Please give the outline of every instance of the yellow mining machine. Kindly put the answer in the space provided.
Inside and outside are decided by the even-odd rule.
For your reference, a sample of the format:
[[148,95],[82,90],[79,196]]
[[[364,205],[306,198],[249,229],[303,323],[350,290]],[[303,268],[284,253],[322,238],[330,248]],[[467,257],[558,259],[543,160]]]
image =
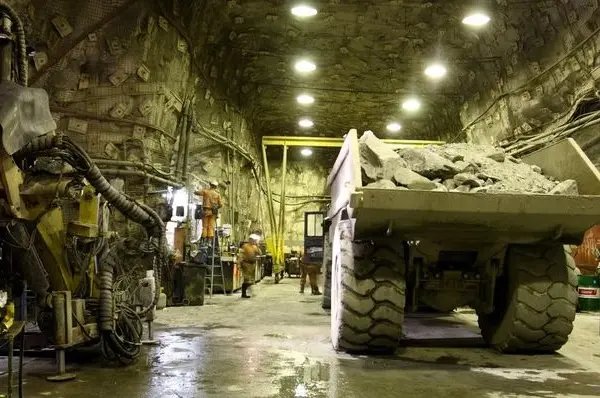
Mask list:
[[[23,26],[16,13],[7,5],[0,3],[0,129],[2,141],[0,148],[0,296],[1,314],[0,335],[9,333],[15,316],[15,305],[25,289],[36,294],[37,324],[57,353],[58,374],[52,378],[61,381],[75,376],[65,373],[65,349],[78,345],[98,344],[107,358],[129,363],[139,355],[144,319],[150,319],[159,297],[160,271],[166,259],[164,222],[152,209],[131,199],[111,186],[85,151],[66,136],[55,132],[56,126],[49,109],[48,95],[43,89],[27,87],[27,57]],[[153,253],[154,286],[150,286],[151,297],[143,307],[113,293],[113,285],[118,272],[119,259],[113,245],[115,238],[108,225],[110,211],[117,211],[146,228],[148,239],[146,247]],[[49,173],[48,164],[59,165],[59,172]],[[22,320],[26,309],[22,303],[20,310]]]

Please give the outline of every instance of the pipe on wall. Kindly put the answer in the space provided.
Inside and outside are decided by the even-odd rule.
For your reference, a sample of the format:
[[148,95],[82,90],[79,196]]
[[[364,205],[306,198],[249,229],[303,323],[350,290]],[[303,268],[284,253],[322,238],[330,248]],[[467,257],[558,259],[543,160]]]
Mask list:
[[174,180],[168,179],[154,175],[144,171],[136,170],[112,169],[101,169],[102,173],[107,175],[118,176],[131,176],[142,177],[147,178],[153,181],[171,186],[175,188],[183,188],[184,184]]
[[278,233],[277,240],[277,256],[278,262],[276,265],[278,269],[274,272],[281,271],[279,267],[283,265],[284,255],[284,245],[285,223],[285,211],[286,209],[285,200],[287,169],[287,158],[288,146],[284,144],[283,149],[282,171],[281,194],[281,199],[280,208]]
[[190,145],[191,135],[193,128],[193,122],[192,124],[193,116],[193,108],[192,110],[193,96],[187,103],[187,105],[184,109],[183,119],[184,123],[184,128],[182,134],[185,132],[185,139],[183,151],[182,177],[184,180],[187,178],[188,170],[188,164]]
[[98,158],[100,159],[91,159],[98,165],[102,165],[124,167],[135,167],[139,169],[144,170],[150,173],[155,173],[158,175],[168,179],[172,177],[169,173],[164,172],[149,164],[141,162],[129,161],[118,160],[106,159]]

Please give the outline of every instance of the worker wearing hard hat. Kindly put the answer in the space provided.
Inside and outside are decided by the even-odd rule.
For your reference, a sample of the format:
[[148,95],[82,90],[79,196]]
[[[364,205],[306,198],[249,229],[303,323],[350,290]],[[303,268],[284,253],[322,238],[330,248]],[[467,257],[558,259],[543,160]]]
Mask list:
[[203,189],[194,193],[203,198],[202,206],[203,208],[202,229],[202,239],[211,242],[214,238],[216,219],[219,210],[222,206],[222,200],[220,195],[217,190],[218,184],[216,181],[211,181],[209,189]]
[[248,294],[248,290],[253,283],[255,274],[257,257],[261,255],[260,249],[258,246],[258,242],[261,238],[256,234],[251,234],[247,242],[243,243],[239,252],[238,265],[241,269],[243,278],[242,291],[241,298],[251,298]]

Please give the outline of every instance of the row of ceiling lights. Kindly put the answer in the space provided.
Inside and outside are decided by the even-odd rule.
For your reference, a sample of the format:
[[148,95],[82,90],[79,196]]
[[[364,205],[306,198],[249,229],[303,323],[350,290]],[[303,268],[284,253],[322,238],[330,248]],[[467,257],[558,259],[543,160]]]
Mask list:
[[[490,21],[490,17],[481,12],[473,12],[462,19],[462,24],[473,27],[480,27],[485,25]],[[435,62],[429,65],[425,68],[424,73],[427,77],[433,80],[438,80],[443,78],[447,73],[447,69],[443,64]],[[298,5],[291,8],[291,13],[300,18],[308,18],[317,15],[318,11],[313,7],[306,5]],[[297,72],[305,74],[312,72],[316,70],[316,64],[308,59],[303,59],[295,62],[295,68]],[[420,109],[421,105],[419,99],[415,97],[411,97],[406,99],[402,104],[402,109],[408,112],[414,113]],[[296,101],[301,105],[310,105],[314,103],[314,97],[306,93],[298,96]],[[307,117],[299,120],[298,125],[303,128],[310,128],[314,126],[313,121]],[[394,133],[401,130],[401,124],[395,121],[389,123],[386,127],[388,131]],[[313,155],[310,149],[306,148],[301,151],[302,155],[307,156]]]

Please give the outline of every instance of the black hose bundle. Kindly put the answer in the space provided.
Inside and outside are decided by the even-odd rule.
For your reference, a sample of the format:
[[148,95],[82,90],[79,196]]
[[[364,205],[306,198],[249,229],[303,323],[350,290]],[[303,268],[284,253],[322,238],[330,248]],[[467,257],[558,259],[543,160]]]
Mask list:
[[28,67],[25,34],[23,24],[18,15],[11,7],[4,3],[0,3],[0,13],[6,14],[11,20],[16,27],[17,45],[17,54],[18,56],[17,67],[18,78],[17,83],[23,86],[28,86]]

